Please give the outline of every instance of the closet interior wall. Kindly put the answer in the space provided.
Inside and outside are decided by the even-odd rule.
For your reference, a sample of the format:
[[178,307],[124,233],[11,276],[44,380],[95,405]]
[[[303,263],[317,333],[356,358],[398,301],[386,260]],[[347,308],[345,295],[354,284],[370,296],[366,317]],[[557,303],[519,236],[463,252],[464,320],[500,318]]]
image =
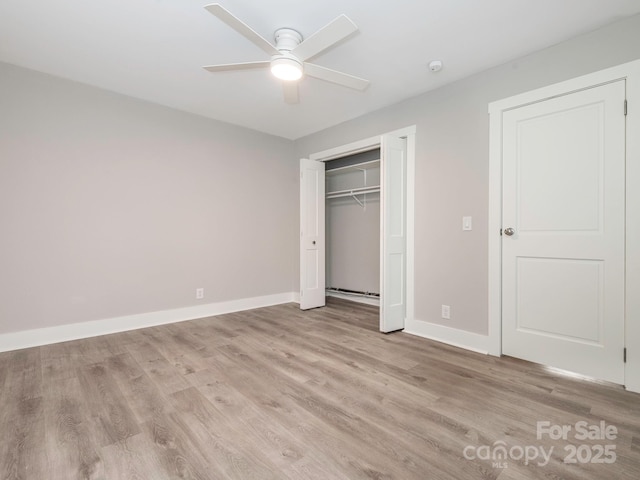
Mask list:
[[374,299],[379,298],[380,282],[380,148],[340,158],[326,162],[326,276],[327,294],[338,291],[354,293],[353,299],[364,296]]

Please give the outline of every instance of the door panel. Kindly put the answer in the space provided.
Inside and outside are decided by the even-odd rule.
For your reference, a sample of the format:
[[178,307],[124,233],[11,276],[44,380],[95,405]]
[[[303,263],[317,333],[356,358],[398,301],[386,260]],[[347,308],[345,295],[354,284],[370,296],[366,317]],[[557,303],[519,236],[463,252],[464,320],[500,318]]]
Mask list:
[[300,308],[304,310],[324,306],[325,302],[325,176],[324,163],[301,158],[300,165],[300,224],[301,228],[300,239],[300,285],[301,291]]
[[503,228],[513,228],[515,234],[503,237],[503,353],[540,363],[619,383],[624,381],[623,349],[624,345],[624,249],[625,121],[623,110],[626,83],[619,81],[518,108],[504,113],[503,122]]
[[381,292],[380,331],[389,332],[403,329],[406,315],[406,166],[406,149],[405,140],[385,134],[382,138],[381,149],[381,164],[382,172],[381,191],[382,195],[381,230]]
[[[517,193],[518,232],[600,231],[603,200],[603,165],[602,124],[604,112],[604,103],[577,106],[564,111],[556,112],[526,121],[520,121],[517,130],[519,151],[516,160],[517,179],[520,183]],[[544,192],[539,191],[544,185]]]
[[518,331],[553,337],[570,341],[588,343],[602,346],[603,311],[601,299],[603,298],[603,261],[589,260],[529,258],[518,257],[516,267],[517,273],[516,291],[517,327]]

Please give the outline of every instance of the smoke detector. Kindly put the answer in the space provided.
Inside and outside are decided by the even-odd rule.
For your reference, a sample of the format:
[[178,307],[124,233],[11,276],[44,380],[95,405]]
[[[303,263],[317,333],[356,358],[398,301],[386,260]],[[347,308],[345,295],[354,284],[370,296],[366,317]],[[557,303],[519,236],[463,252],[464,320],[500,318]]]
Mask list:
[[429,63],[429,69],[434,73],[439,71],[442,69],[443,65],[442,61],[438,60],[434,60]]

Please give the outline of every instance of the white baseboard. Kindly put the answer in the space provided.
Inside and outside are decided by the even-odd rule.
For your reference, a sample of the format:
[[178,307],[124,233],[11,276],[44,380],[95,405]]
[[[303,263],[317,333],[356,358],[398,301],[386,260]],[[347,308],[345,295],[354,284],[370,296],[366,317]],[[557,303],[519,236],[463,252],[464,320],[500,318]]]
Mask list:
[[405,324],[404,332],[418,336],[472,351],[484,354],[488,354],[491,350],[490,345],[490,337],[466,331],[426,322],[418,320],[407,320]]
[[0,335],[0,352],[8,351],[98,336],[160,325],[184,321],[252,309],[293,302],[295,301],[295,292],[285,293],[199,305],[155,312],[144,313],[86,322],[8,333]]
[[625,389],[628,391],[640,394],[640,383],[630,382],[628,380],[625,386]]

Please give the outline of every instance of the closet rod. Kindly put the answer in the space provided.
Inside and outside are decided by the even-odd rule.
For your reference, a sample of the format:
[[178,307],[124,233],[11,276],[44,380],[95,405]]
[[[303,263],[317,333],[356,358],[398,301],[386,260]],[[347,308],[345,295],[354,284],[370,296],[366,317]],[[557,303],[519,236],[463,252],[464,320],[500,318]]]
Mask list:
[[327,193],[326,197],[327,199],[336,198],[359,195],[369,193],[373,193],[380,192],[380,187],[366,187],[362,188],[358,188],[349,190],[344,190],[333,192]]

